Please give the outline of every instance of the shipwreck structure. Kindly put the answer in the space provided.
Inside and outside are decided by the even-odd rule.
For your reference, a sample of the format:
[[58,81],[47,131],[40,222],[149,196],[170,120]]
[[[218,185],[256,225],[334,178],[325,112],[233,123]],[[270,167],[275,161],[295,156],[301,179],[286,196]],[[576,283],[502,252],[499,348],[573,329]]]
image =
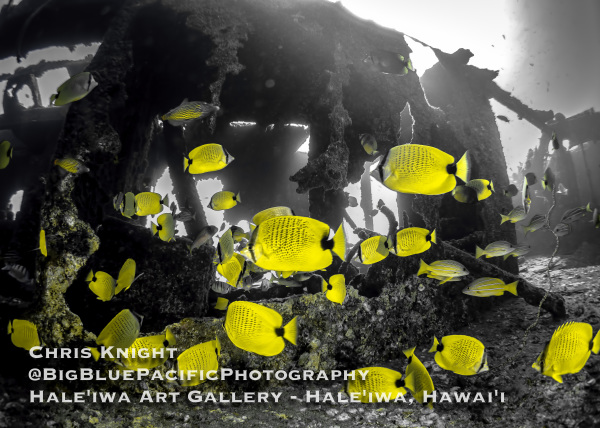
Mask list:
[[[0,193],[0,204],[4,207],[15,190],[26,189],[18,218],[2,222],[2,252],[13,250],[23,254],[36,246],[40,228],[48,235],[48,258],[30,252],[23,260],[39,284],[31,295],[2,298],[9,317],[23,317],[37,324],[41,340],[51,348],[89,344],[116,313],[126,307],[145,316],[142,334],[156,333],[171,325],[181,350],[218,336],[222,342],[221,366],[266,369],[299,367],[309,369],[353,368],[399,358],[403,350],[465,323],[488,305],[461,293],[462,286],[438,286],[437,281],[416,277],[420,257],[389,257],[360,275],[355,267],[336,261],[323,276],[343,271],[350,289],[344,306],[335,305],[322,295],[316,277],[307,283],[308,293],[295,290],[235,291],[228,298],[256,300],[279,311],[286,321],[300,315],[300,336],[296,347],[288,345],[281,355],[268,359],[242,351],[229,342],[209,304],[215,279],[214,248],[207,245],[190,254],[183,239],[168,244],[155,238],[140,220],[127,220],[113,209],[113,198],[119,191],[147,192],[168,166],[179,206],[189,206],[198,216],[184,227],[191,240],[207,223],[195,180],[182,169],[182,154],[201,144],[215,142],[224,146],[236,159],[227,169],[206,176],[219,178],[226,188],[242,192],[244,202],[225,215],[232,224],[271,206],[285,205],[337,228],[349,203],[343,189],[365,176],[365,162],[375,160],[362,149],[358,135],[369,132],[377,139],[380,152],[405,143],[432,145],[458,158],[468,149],[473,163],[472,178],[492,178],[498,189],[509,185],[502,147],[488,98],[499,97],[493,71],[476,69],[463,60],[441,62],[420,80],[415,73],[391,74],[363,60],[376,50],[411,55],[403,34],[357,18],[338,4],[314,0],[290,1],[261,0],[149,1],[90,1],[100,14],[78,14],[77,2],[26,0],[0,13],[0,37],[19,29],[18,46],[3,45],[0,57],[21,56],[35,48],[102,41],[95,56],[75,63],[47,62],[15,71],[7,80],[0,127],[12,133],[15,148],[10,185]],[[477,205],[460,204],[448,194],[437,196],[398,196],[407,223],[438,231],[439,243],[422,256],[425,260],[454,259],[466,265],[473,277],[496,276],[512,282],[518,273],[516,259],[490,263],[474,259],[474,248],[499,240],[516,241],[514,225],[499,225],[498,213],[511,210],[510,198],[492,197]],[[67,107],[42,107],[35,79],[52,67],[66,67],[71,75],[84,69],[92,72],[99,85],[88,97]],[[101,302],[90,293],[84,280],[90,269],[115,273],[129,256],[135,259],[143,276],[129,290],[110,302]],[[209,120],[195,122],[182,131],[157,119],[184,99],[209,101],[222,109]],[[84,160],[91,172],[72,176],[51,167],[53,158],[69,155]],[[520,278],[519,296],[538,306],[545,292]],[[35,106],[26,110],[17,103],[15,92],[23,86],[31,87]],[[542,307],[557,316],[566,314],[562,298],[551,293]],[[44,26],[60,17],[73,15],[81,28]],[[310,145],[306,166],[295,152],[309,135]],[[222,382],[211,387],[230,390],[243,386]],[[412,121],[401,119],[408,104]],[[378,204],[361,202],[366,211]],[[240,122],[252,122],[252,126],[231,126]],[[542,114],[540,124],[550,119]]]

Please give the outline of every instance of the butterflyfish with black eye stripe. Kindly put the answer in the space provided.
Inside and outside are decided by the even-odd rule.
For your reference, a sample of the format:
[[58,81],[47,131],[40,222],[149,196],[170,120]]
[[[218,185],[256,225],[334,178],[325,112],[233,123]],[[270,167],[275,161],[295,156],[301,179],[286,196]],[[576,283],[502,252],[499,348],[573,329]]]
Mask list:
[[[426,405],[430,408],[434,408],[431,399],[435,388],[432,380],[427,370],[414,353],[416,347],[402,351],[408,359],[408,364],[406,368],[404,381],[405,383],[405,387],[410,390],[414,398],[420,403]],[[427,394],[428,399],[425,398],[425,394]]]
[[543,375],[551,377],[558,382],[562,384],[562,375],[566,374],[577,373],[584,367],[592,352],[597,355],[600,350],[600,331],[593,337],[593,330],[591,325],[587,323],[577,322],[568,322],[556,328],[550,340],[546,345],[532,366]]
[[163,209],[163,205],[169,207],[169,202],[168,195],[161,199],[161,197],[159,194],[152,192],[140,192],[135,197],[135,204],[137,209],[135,215],[140,216],[155,215],[161,213]]
[[224,262],[217,265],[217,270],[221,275],[227,279],[227,283],[234,287],[237,287],[240,277],[243,273],[245,261],[244,257],[237,253],[234,253],[228,260]]
[[220,238],[217,247],[213,262],[216,264],[224,264],[230,260],[234,253],[234,244],[233,235],[231,229],[228,229]]
[[393,244],[389,238],[385,236],[373,236],[363,241],[359,246],[357,258],[362,264],[368,265],[373,264],[385,259],[389,254],[389,250]]
[[341,305],[344,301],[347,293],[345,282],[345,278],[343,274],[337,274],[331,276],[328,281],[322,278],[322,291],[326,293],[327,299],[333,302]]
[[231,163],[235,158],[230,154],[219,144],[204,144],[206,145],[199,146],[192,150],[187,157],[184,157],[184,171],[189,171],[190,174],[199,174],[221,170]]
[[115,293],[115,289],[116,283],[113,277],[109,274],[98,270],[95,274],[92,269],[87,276],[85,281],[89,282],[89,287],[92,292],[96,295],[99,300],[104,301],[110,301],[114,297]]
[[229,305],[224,326],[228,336],[234,345],[241,349],[264,356],[273,356],[281,353],[284,349],[286,340],[296,346],[297,336],[297,317],[293,318],[287,325],[283,326],[283,318],[277,311],[258,304],[244,301],[236,301]]
[[442,194],[452,191],[457,185],[458,178],[468,183],[470,166],[467,151],[459,161],[455,162],[454,157],[434,147],[415,144],[406,144],[391,148],[383,158],[371,175],[390,189],[401,193],[435,195]]
[[[362,403],[368,403],[386,401],[393,401],[400,395],[404,395],[408,392],[404,387],[404,382],[402,373],[388,368],[380,367],[368,367],[355,370],[349,375],[344,389],[347,394],[357,394]],[[363,373],[367,373],[363,378]]]
[[469,336],[461,335],[450,335],[442,337],[439,341],[434,335],[433,345],[428,352],[435,352],[435,361],[442,369],[451,371],[457,374],[468,376],[488,371],[487,355],[485,351],[485,346],[477,339]]
[[403,257],[421,253],[428,250],[431,246],[432,243],[436,243],[436,232],[434,229],[431,233],[428,229],[414,227],[410,227],[398,231],[396,235],[396,241],[393,252],[398,256]]
[[257,226],[253,233],[248,246],[241,251],[242,254],[263,269],[287,272],[308,272],[327,268],[333,261],[333,252],[344,261],[346,249],[345,234],[342,224],[330,240],[330,228],[327,224],[311,218],[298,216],[277,216],[263,222]]
[[151,223],[152,233],[154,236],[157,232],[160,239],[167,242],[174,240],[175,230],[175,226],[173,217],[171,213],[164,213],[159,216],[157,220],[157,224]]
[[241,203],[241,197],[239,193],[236,194],[232,192],[228,191],[221,191],[216,193],[212,196],[208,206],[212,209],[216,211],[228,210],[234,207],[239,203]]

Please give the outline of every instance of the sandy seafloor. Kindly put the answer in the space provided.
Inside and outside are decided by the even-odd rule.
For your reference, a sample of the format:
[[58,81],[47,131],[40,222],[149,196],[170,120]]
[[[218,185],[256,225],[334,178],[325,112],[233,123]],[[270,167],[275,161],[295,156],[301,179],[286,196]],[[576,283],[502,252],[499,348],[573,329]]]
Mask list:
[[[496,299],[498,304],[478,320],[455,334],[465,334],[479,338],[488,348],[490,372],[475,376],[465,377],[440,369],[427,351],[430,343],[417,346],[417,354],[431,373],[436,390],[451,392],[504,391],[505,402],[459,404],[455,403],[437,403],[432,410],[418,404],[386,403],[382,404],[340,403],[309,403],[288,398],[292,396],[304,397],[305,391],[332,392],[335,397],[341,388],[341,383],[316,382],[312,384],[300,382],[278,391],[283,393],[279,403],[243,404],[192,404],[183,399],[173,404],[141,404],[137,402],[116,404],[32,404],[28,403],[28,387],[14,380],[3,380],[0,386],[0,427],[174,427],[283,426],[298,427],[384,427],[388,426],[421,427],[600,427],[600,355],[592,354],[583,370],[576,374],[565,375],[563,384],[541,375],[531,366],[556,327],[566,321],[580,321],[592,324],[595,334],[600,324],[600,266],[572,267],[578,264],[576,258],[567,256],[559,260],[552,272],[554,290],[565,297],[569,317],[564,320],[554,320],[548,313],[542,313],[539,324],[531,333],[520,357],[506,371],[497,369],[517,349],[525,330],[536,317],[537,309],[516,298]],[[547,288],[546,257],[534,257],[521,261],[521,275],[536,284]]]

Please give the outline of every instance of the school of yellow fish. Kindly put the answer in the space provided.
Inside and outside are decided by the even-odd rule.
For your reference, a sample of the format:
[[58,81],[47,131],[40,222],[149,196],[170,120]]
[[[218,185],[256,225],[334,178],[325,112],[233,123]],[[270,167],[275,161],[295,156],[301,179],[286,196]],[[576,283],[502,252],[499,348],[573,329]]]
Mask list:
[[[219,237],[214,259],[218,271],[228,282],[212,289],[223,294],[233,287],[244,287],[251,279],[250,274],[274,271],[271,281],[291,287],[302,286],[302,282],[331,265],[335,257],[346,260],[346,233],[342,224],[333,234],[330,225],[309,217],[298,216],[288,207],[275,206],[253,216],[249,232],[233,225]],[[470,178],[470,160],[467,152],[459,159],[434,147],[414,144],[394,146],[381,156],[371,175],[389,189],[403,193],[427,195],[450,193],[460,203],[478,203],[493,195],[494,187],[492,180]],[[278,312],[261,304],[218,297],[215,310],[226,311],[223,327],[232,344],[243,350],[267,357],[281,354],[287,342],[296,345],[298,338],[298,317],[285,321]],[[594,336],[592,326],[586,323],[569,322],[559,326],[531,367],[561,383],[563,375],[580,371],[592,353],[600,351],[600,332]],[[406,394],[408,389],[418,402],[425,404],[424,396],[435,388],[427,370],[418,358],[414,347],[403,351],[408,363],[404,374],[384,367],[366,367],[358,370],[369,370],[366,379],[358,376],[344,385],[346,393],[358,393],[362,402],[373,402],[377,393]],[[125,308],[115,316],[98,335],[94,346],[89,347],[96,361],[100,356],[100,347],[131,349],[157,349],[175,346],[176,338],[168,328],[160,335],[139,337],[143,317]],[[436,231],[417,227],[399,229],[393,236],[373,236],[360,242],[354,261],[366,265],[378,263],[390,256],[407,257],[424,253],[437,241]],[[450,335],[434,339],[430,349],[439,368],[469,377],[489,370],[485,345],[475,338],[462,335]],[[153,192],[120,192],[113,200],[114,207],[123,217],[159,215],[156,221],[151,223],[151,234],[168,243],[175,239],[175,213],[162,213],[164,206],[169,206],[168,198]],[[91,269],[85,279],[91,292],[101,301],[109,301],[132,286],[137,278],[135,260],[127,258],[115,279],[110,273]],[[236,159],[221,145],[212,143],[198,146],[183,157],[184,171],[192,175],[220,171]],[[218,369],[221,350],[219,338],[197,344],[182,352],[177,358],[178,370],[191,373]],[[51,99],[54,105],[63,105],[85,98],[98,84],[91,73],[85,72],[74,76],[59,87]],[[438,260],[427,263],[421,259],[417,276],[424,274],[442,284],[461,281],[471,274],[461,263],[451,260]],[[215,113],[219,107],[203,102],[186,101],[162,116],[162,120],[174,126],[182,126]],[[501,296],[506,292],[518,296],[518,280],[507,284],[501,278],[475,278],[462,292],[477,297]],[[27,350],[41,344],[35,324],[27,320],[14,319],[7,326],[13,345]],[[519,257],[529,252],[529,246],[496,241],[483,248],[476,246],[475,257]],[[531,205],[531,187],[538,181],[533,173],[527,173],[523,183],[522,205],[501,216],[501,223],[516,223],[526,218]],[[334,304],[343,305],[346,298],[345,275],[335,274],[326,279],[321,277],[322,293]],[[167,360],[130,353],[128,357],[112,361],[129,369],[150,369],[164,364]],[[214,210],[232,209],[242,201],[239,192],[221,191],[213,195],[208,206]],[[589,205],[568,210],[553,233],[568,233],[570,224],[592,211]],[[55,165],[72,174],[87,173],[90,169],[79,159],[68,157],[54,160]],[[359,142],[369,156],[379,155],[375,136],[360,133]],[[210,226],[203,230],[189,247],[190,251],[211,241],[218,228]],[[398,67],[387,70],[403,76],[413,69],[410,60],[399,54],[394,57]],[[7,140],[0,144],[0,169],[7,168],[14,149]],[[546,216],[533,216],[524,233],[550,228]],[[541,181],[543,189],[554,192],[556,185],[552,171],[547,168]],[[48,256],[46,234],[42,228],[39,239],[41,254]],[[179,383],[183,386],[194,386],[204,381],[199,374]],[[507,196],[516,196],[518,189],[513,184],[502,193]],[[369,55],[367,60],[377,65],[383,53]],[[597,228],[600,221],[596,207],[592,221]],[[178,215],[187,219],[196,218],[189,213]]]

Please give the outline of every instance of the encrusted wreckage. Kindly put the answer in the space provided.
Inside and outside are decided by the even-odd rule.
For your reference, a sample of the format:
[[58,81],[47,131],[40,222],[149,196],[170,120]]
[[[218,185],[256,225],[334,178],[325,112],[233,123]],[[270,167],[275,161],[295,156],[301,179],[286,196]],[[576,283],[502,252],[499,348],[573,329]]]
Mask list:
[[[260,0],[130,1],[119,7],[118,2],[94,2],[95,7],[104,4],[106,20],[97,23],[81,41],[103,41],[96,54],[85,66],[100,84],[90,95],[69,107],[59,132],[55,128],[67,108],[41,108],[38,100],[32,110],[46,110],[55,120],[34,125],[20,122],[14,134],[24,147],[42,132],[58,136],[56,143],[48,140],[43,182],[29,178],[21,212],[17,217],[11,245],[21,252],[36,246],[32,230],[45,229],[50,239],[48,257],[34,259],[39,292],[24,315],[38,325],[41,340],[50,348],[89,344],[115,313],[126,307],[146,316],[141,333],[158,333],[170,324],[181,350],[218,336],[222,343],[221,366],[260,369],[350,369],[398,358],[404,348],[423,343],[471,320],[489,304],[462,294],[461,288],[417,277],[419,257],[390,257],[361,274],[355,269],[346,269],[349,294],[343,307],[326,300],[315,282],[308,288],[315,293],[285,292],[235,291],[230,298],[258,300],[281,313],[285,320],[301,316],[299,344],[270,359],[242,351],[229,342],[219,320],[208,315],[211,284],[215,279],[212,247],[205,246],[191,255],[182,239],[169,244],[154,238],[141,220],[126,220],[113,209],[112,197],[121,191],[149,191],[168,165],[179,207],[188,205],[198,214],[195,221],[186,224],[186,233],[193,238],[207,223],[193,177],[182,172],[182,154],[203,143],[218,142],[236,157],[230,167],[206,176],[219,178],[227,189],[240,191],[245,202],[227,213],[225,219],[234,223],[270,206],[284,205],[336,227],[343,220],[348,201],[343,188],[361,179],[370,158],[360,145],[359,134],[370,133],[376,137],[381,152],[403,143],[432,145],[458,158],[469,149],[475,178],[492,178],[499,188],[509,184],[501,143],[489,101],[490,94],[472,82],[490,87],[495,74],[466,64],[439,64],[422,78],[432,108],[416,73],[404,75],[385,73],[362,60],[376,49],[410,55],[404,35],[355,17],[338,4],[313,0],[291,1]],[[474,246],[500,240],[517,241],[513,225],[500,225],[498,213],[512,209],[509,198],[490,198],[478,205],[460,205],[448,194],[437,196],[398,196],[399,204],[412,224],[437,230],[441,241],[423,256],[428,261],[452,257],[466,265],[474,276],[499,276],[512,281],[519,270],[515,258],[491,263],[473,258]],[[108,303],[96,300],[83,281],[90,269],[116,273],[126,258],[133,257],[144,274],[132,288]],[[221,107],[218,115],[182,129],[159,123],[157,118],[186,98],[210,102]],[[52,158],[68,155],[82,159],[91,170],[88,174],[68,175],[47,167]],[[76,14],[72,1],[56,0],[40,10],[36,21],[50,20],[60,10]],[[17,27],[27,18],[18,10],[33,10],[43,2],[26,0],[3,15]],[[545,292],[522,279],[518,290],[527,301],[537,306]],[[20,42],[20,53],[43,46],[32,23]],[[552,293],[543,307],[559,317],[565,314],[564,301]],[[74,43],[70,36],[57,29],[47,35],[47,45]],[[311,138],[307,165],[296,151],[308,134]],[[5,93],[3,123],[14,124],[6,104],[17,100]],[[210,385],[223,391],[244,387],[237,383]],[[29,157],[16,155],[15,166],[23,166]],[[230,123],[255,122],[254,126],[232,127]],[[338,273],[339,260],[324,275]],[[81,64],[64,64],[72,71]],[[5,49],[0,57],[15,53]]]

